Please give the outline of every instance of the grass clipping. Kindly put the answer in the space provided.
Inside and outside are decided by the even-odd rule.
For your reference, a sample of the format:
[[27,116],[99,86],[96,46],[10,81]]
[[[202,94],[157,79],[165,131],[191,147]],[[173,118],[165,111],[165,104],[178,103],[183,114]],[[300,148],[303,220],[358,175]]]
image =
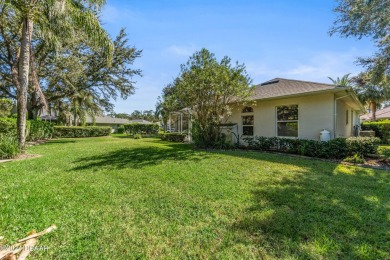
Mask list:
[[[0,252],[0,260],[22,260],[27,259],[28,256],[31,251],[31,247],[32,248],[35,246],[38,241],[37,239],[41,236],[49,233],[57,229],[56,225],[53,225],[48,228],[40,232],[36,233],[35,231],[31,231],[27,237],[18,240],[18,242],[12,245],[1,251]],[[0,241],[4,239],[5,238],[0,236]]]

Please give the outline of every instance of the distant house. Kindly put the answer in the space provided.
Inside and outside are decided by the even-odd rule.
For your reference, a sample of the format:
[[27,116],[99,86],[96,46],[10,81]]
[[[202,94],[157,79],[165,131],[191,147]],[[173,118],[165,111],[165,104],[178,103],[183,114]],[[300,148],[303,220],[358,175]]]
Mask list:
[[116,118],[105,116],[97,116],[94,121],[91,117],[87,117],[87,119],[86,121],[87,125],[93,125],[93,124],[97,126],[109,126],[113,128],[112,132],[115,132],[117,129],[119,127],[130,123],[128,119]]
[[153,124],[152,122],[142,119],[133,119],[128,121],[130,122],[128,123],[132,123],[147,124]]
[[[344,137],[350,137],[358,134],[357,130],[360,123],[359,116],[365,112],[364,106],[360,102],[355,93],[351,88],[341,87],[335,85],[297,80],[279,78],[275,78],[256,86],[250,101],[246,105],[238,104],[231,104],[232,113],[222,127],[224,133],[233,133],[227,138],[236,140],[236,136],[245,137],[256,136],[275,137],[298,138],[304,139],[319,140],[321,131],[326,130],[330,133],[331,138]],[[181,132],[183,128],[179,126],[191,125],[184,121],[183,116],[179,116],[176,131]]]
[[[382,119],[390,119],[390,106],[383,109],[377,110],[375,114],[377,120]],[[360,117],[361,121],[368,121],[372,120],[371,113],[366,113],[368,114],[365,114]]]

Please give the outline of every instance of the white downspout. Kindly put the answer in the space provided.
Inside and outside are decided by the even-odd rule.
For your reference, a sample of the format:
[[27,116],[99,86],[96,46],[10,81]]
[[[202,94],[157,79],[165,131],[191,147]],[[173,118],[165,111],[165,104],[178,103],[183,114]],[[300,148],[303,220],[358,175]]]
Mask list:
[[351,94],[347,94],[347,95],[339,97],[334,99],[334,138],[336,138],[337,124],[337,101],[341,99],[345,98],[349,96],[351,96]]

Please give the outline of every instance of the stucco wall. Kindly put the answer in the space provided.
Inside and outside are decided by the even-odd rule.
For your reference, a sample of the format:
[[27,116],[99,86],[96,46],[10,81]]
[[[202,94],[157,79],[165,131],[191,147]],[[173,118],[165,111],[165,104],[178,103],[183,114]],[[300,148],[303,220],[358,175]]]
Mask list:
[[[286,105],[298,105],[298,112],[299,116],[298,127],[298,138],[319,140],[320,131],[325,129],[331,132],[331,136],[333,136],[334,120],[334,94],[322,94],[320,95],[316,95],[265,101],[257,101],[257,105],[253,106],[254,112],[254,135],[270,137],[276,136],[276,107]],[[232,108],[232,114],[226,122],[238,123],[239,134],[242,135],[242,121],[241,116],[244,116],[241,112],[242,107],[236,106]]]
[[[342,100],[338,100],[337,103],[337,116],[336,137],[349,137],[353,135],[353,131],[354,119],[352,112],[353,109],[349,106]],[[346,119],[347,117],[346,113],[348,112],[348,124]]]

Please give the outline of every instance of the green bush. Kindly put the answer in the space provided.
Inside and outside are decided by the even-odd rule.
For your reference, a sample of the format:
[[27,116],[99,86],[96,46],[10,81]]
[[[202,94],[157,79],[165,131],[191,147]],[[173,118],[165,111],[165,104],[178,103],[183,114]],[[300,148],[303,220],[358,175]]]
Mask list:
[[75,138],[90,137],[107,136],[111,134],[112,128],[110,127],[102,127],[90,126],[86,127],[72,126],[54,126],[54,131],[53,135],[54,137],[65,138]]
[[0,133],[4,134],[8,134],[15,135],[16,137],[17,129],[17,119],[15,118],[0,118]]
[[355,154],[353,156],[349,156],[342,161],[356,164],[362,164],[366,161],[364,159],[361,155]]
[[134,134],[133,137],[135,139],[142,139],[142,135],[140,134]]
[[29,120],[30,125],[29,130],[29,134],[27,139],[31,141],[39,140],[49,138],[51,138],[54,130],[53,127],[52,123],[51,123],[47,121],[43,121],[39,119],[35,120]]
[[388,162],[390,161],[390,148],[388,147],[381,147],[377,150],[379,150],[379,154],[383,155],[385,157],[385,161]]
[[124,126],[120,126],[116,129],[116,133],[121,134],[123,134],[125,131],[125,127]]
[[248,138],[244,139],[250,149],[266,151],[274,151],[293,154],[297,154],[312,157],[324,158],[341,159],[351,155],[357,154],[361,156],[366,156],[370,154],[375,154],[378,148],[380,141],[378,138],[356,137],[346,139],[344,138],[339,138],[333,139],[328,142],[300,139],[295,139],[272,137],[263,137]]
[[10,100],[6,98],[0,98],[0,117],[7,117],[11,115],[11,112],[14,105],[13,101]]
[[348,152],[349,155],[359,154],[358,155],[364,156],[372,154],[377,154],[380,143],[381,142],[379,138],[373,137],[351,137],[346,140],[347,144]]
[[184,142],[186,135],[187,134],[175,133],[162,133],[164,134],[160,134],[160,138],[165,141],[176,142]]
[[363,131],[364,130],[373,130],[375,133],[376,137],[378,137],[381,139],[382,143],[388,143],[390,138],[390,120],[382,120],[384,121],[366,122],[362,123],[361,127]]
[[18,145],[18,141],[16,137],[16,135],[10,134],[1,134],[0,137],[0,159],[8,159],[13,158],[20,153],[20,150]]
[[136,134],[151,135],[156,135],[158,134],[159,126],[158,124],[147,124],[134,123],[130,124],[124,125],[124,130],[127,134],[132,135]]

